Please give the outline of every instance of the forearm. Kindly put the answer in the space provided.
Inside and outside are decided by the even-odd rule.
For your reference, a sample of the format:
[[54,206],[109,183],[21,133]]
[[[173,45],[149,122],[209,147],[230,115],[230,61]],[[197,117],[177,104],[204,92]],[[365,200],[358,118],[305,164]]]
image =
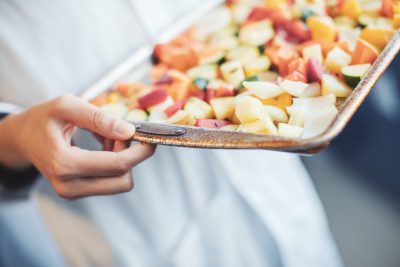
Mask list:
[[30,165],[29,161],[26,160],[19,151],[18,144],[18,132],[17,128],[18,124],[18,115],[10,115],[0,121],[0,164],[5,167],[15,170],[20,170],[28,168]]

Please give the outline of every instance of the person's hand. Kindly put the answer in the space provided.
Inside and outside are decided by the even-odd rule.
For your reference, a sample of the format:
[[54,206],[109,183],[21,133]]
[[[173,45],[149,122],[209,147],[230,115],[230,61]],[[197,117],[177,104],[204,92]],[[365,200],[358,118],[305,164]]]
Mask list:
[[[23,168],[33,164],[49,181],[59,195],[64,198],[71,199],[94,195],[104,195],[120,193],[130,191],[133,187],[133,180],[130,174],[131,168],[148,158],[155,152],[155,146],[146,144],[139,144],[129,147],[129,140],[135,133],[134,126],[122,120],[117,119],[75,96],[67,95],[50,101],[39,104],[21,113],[7,117],[0,124],[0,162],[10,168]],[[72,145],[72,135],[77,127],[87,129],[101,137],[105,143],[104,151],[88,151]]]

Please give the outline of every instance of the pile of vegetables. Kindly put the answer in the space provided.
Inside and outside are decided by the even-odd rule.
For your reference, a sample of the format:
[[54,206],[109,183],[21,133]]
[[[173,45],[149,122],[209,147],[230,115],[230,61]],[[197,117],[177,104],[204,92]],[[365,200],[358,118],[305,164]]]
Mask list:
[[111,90],[94,99],[92,103],[117,116],[132,121],[145,121],[212,128],[217,128],[222,130],[275,135],[292,138],[306,138],[315,136],[323,132],[337,115],[337,104],[339,99],[348,97],[368,71],[400,24],[400,2],[393,0],[349,0],[311,1],[269,0],[256,4],[252,1],[239,0],[230,1],[169,43],[156,45],[153,54],[154,65],[151,74],[151,86],[140,83],[119,83]]

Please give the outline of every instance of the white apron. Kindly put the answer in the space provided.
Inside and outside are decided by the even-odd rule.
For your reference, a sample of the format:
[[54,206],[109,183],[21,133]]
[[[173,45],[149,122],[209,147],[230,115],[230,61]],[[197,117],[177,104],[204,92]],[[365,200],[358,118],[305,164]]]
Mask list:
[[[316,193],[298,157],[286,154],[263,151],[236,151],[185,149],[159,146],[154,156],[134,169],[135,188],[132,192],[115,196],[93,197],[71,202],[60,199],[44,178],[35,186],[29,199],[21,201],[0,202],[0,266],[150,266],[171,267],[189,266],[316,267],[337,267],[341,264]],[[25,106],[69,92],[78,94],[152,36],[161,32],[165,26],[201,0],[112,0],[84,0],[78,1],[56,0],[0,0],[0,100]],[[86,135],[79,135],[79,139],[88,139]]]

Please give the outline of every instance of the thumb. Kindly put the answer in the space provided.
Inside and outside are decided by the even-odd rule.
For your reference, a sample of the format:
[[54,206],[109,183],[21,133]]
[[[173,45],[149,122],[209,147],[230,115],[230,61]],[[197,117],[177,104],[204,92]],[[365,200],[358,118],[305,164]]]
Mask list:
[[97,107],[75,96],[69,95],[58,98],[55,101],[55,106],[54,110],[58,117],[81,128],[87,129],[106,138],[118,140],[128,140],[134,135],[135,131],[134,125],[121,119],[119,119],[103,111]]

